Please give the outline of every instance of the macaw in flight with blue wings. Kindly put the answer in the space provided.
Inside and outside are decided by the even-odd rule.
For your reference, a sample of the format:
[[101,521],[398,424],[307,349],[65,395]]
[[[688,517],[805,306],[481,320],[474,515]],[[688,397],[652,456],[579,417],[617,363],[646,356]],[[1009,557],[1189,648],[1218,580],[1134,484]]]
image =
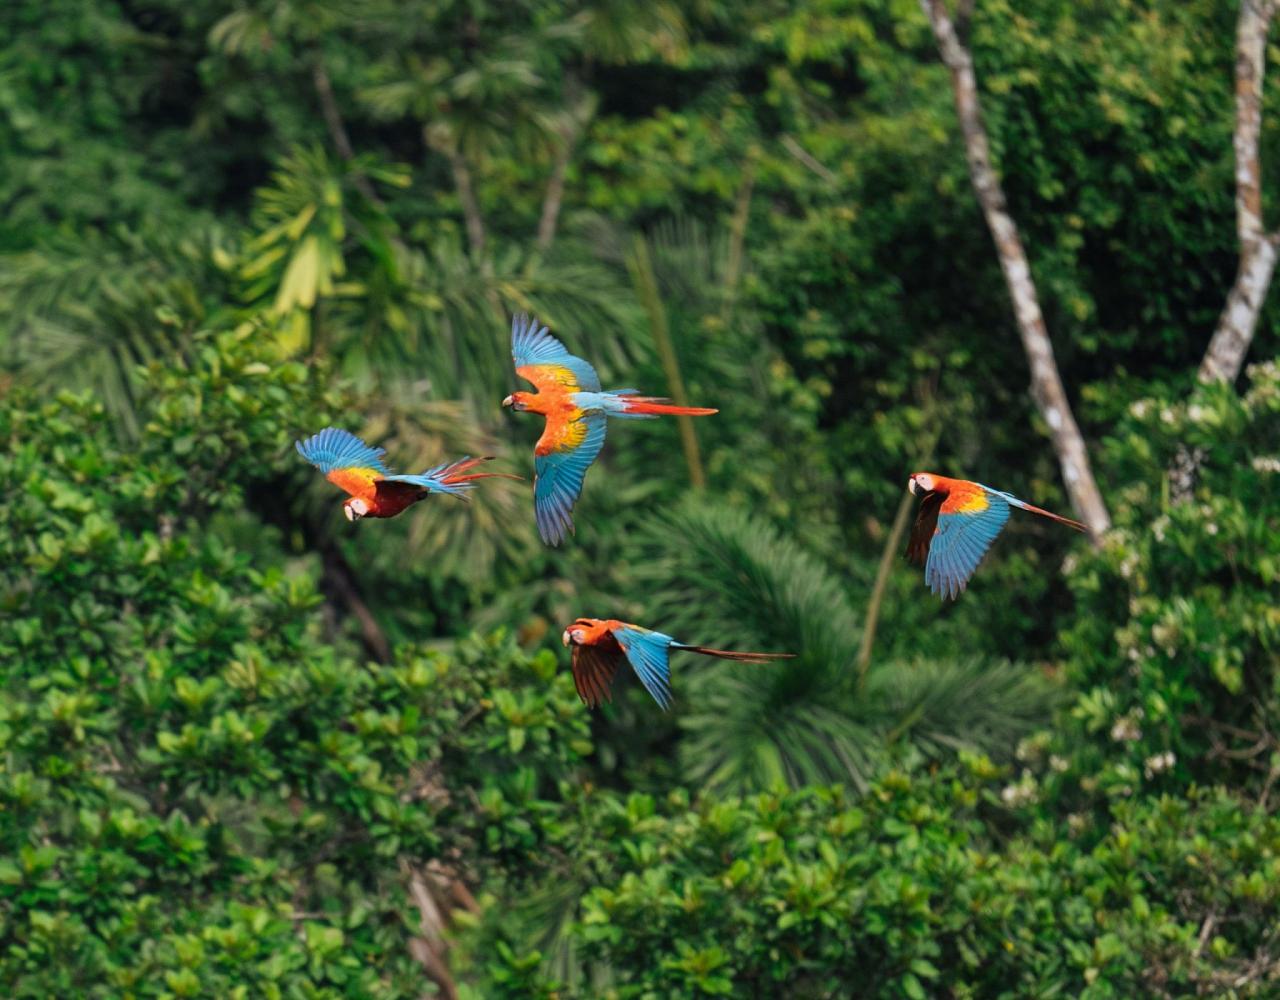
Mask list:
[[664,710],[669,710],[671,703],[669,656],[672,650],[683,650],[719,658],[754,663],[793,658],[795,654],[727,651],[682,643],[668,635],[622,621],[578,618],[562,632],[562,643],[572,648],[572,672],[580,698],[592,709],[611,699],[611,685],[620,666],[628,662],[646,689]]
[[558,545],[573,527],[571,512],[582,490],[587,471],[603,448],[607,418],[644,419],[662,415],[712,415],[717,409],[675,406],[662,398],[642,396],[634,389],[604,391],[593,365],[569,353],[561,342],[524,314],[512,318],[512,351],[516,374],[536,387],[537,393],[517,392],[504,398],[502,405],[515,411],[539,413],[546,418],[545,428],[535,447],[535,520],[544,543]]
[[1011,506],[1044,516],[1082,531],[1087,529],[1082,523],[1050,512],[1027,503],[1009,494],[975,482],[918,472],[909,477],[909,489],[921,502],[906,552],[908,561],[924,566],[926,582],[934,594],[956,599],[964,589],[988,549],[1008,521]]
[[385,518],[393,517],[432,493],[443,493],[466,499],[475,479],[496,477],[518,479],[522,477],[507,474],[471,472],[479,463],[491,460],[490,456],[475,458],[467,457],[435,467],[419,475],[394,475],[383,462],[384,449],[371,447],[350,432],[331,426],[303,441],[294,443],[301,456],[319,469],[329,481],[351,495],[343,503],[346,518],[353,522],[364,517]]

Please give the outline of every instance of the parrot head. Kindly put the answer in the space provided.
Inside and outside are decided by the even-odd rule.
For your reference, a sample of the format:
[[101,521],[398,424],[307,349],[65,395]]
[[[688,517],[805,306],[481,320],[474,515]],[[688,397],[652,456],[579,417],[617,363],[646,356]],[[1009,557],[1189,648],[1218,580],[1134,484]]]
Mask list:
[[368,504],[362,499],[357,497],[353,497],[346,500],[343,505],[345,515],[348,520],[353,522],[360,519],[368,513]]
[[922,496],[935,490],[935,477],[927,473],[913,473],[909,479],[909,489],[915,496]]
[[504,398],[502,403],[503,407],[508,407],[515,411],[520,412],[527,411],[529,408],[528,400],[530,394],[525,392],[516,392]]
[[593,623],[589,620],[583,619],[578,619],[562,632],[562,641],[565,646],[576,645],[581,644],[587,635],[587,629]]

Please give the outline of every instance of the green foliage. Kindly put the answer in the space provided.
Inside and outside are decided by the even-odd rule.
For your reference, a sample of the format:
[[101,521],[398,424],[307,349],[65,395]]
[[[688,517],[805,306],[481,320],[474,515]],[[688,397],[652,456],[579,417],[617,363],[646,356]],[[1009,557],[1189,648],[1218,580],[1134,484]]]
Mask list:
[[[1006,812],[1010,786],[999,792],[1000,772],[983,758],[967,758],[962,767],[931,774],[894,772],[855,800],[839,790],[818,789],[737,799],[635,796],[597,801],[575,863],[596,873],[600,884],[586,893],[572,935],[588,963],[597,963],[610,986],[571,991],[571,996],[846,996],[852,982],[867,997],[1069,996],[1099,998],[1239,990],[1237,996],[1269,995],[1250,972],[1274,944],[1275,875],[1280,873],[1280,823],[1219,795],[1202,792],[1117,805],[1105,835],[1094,844],[1045,831]],[[527,978],[527,957],[518,950],[492,948],[492,941],[520,932],[496,915],[470,953],[483,958],[484,996],[540,995]]]
[[[1057,356],[1118,529],[1095,551],[1057,525],[1015,514],[960,602],[938,603],[900,559],[887,576],[873,661],[862,677],[853,666],[873,576],[907,472],[922,465],[988,482],[1055,510],[1066,506],[996,261],[968,179],[947,78],[916,0],[464,2],[460,0],[12,0],[0,5],[0,517],[0,983],[11,996],[418,997],[438,986],[467,996],[1022,996],[1268,995],[1276,980],[1277,590],[1277,378],[1274,361],[1255,365],[1245,390],[1187,388],[1236,266],[1230,128],[1234,6],[1198,0],[983,0],[968,26],[993,157],[1026,247]],[[533,311],[613,385],[670,395],[673,374],[717,416],[693,422],[707,489],[692,491],[676,420],[619,425],[585,486],[572,543],[551,551],[533,537],[527,481],[486,480],[468,505],[440,496],[387,523],[346,524],[334,489],[294,454],[291,442],[332,423],[363,435],[413,472],[461,454],[496,455],[492,469],[530,474],[537,421],[510,419],[495,404],[510,391],[509,313]],[[800,653],[767,667],[676,658],[677,710],[665,718],[623,673],[614,705],[589,717],[577,702],[557,636],[580,614],[624,617],[702,643]],[[1274,198],[1276,87],[1266,88],[1263,192]],[[1175,503],[1168,477],[1187,454],[1201,467],[1191,499]],[[1274,356],[1278,313],[1264,309],[1252,357]]]
[[1018,739],[1049,718],[1053,690],[1029,668],[982,662],[970,656],[879,660],[864,677],[854,667],[862,623],[848,594],[825,566],[764,525],[736,511],[706,503],[687,506],[651,527],[655,550],[643,578],[656,596],[649,617],[688,641],[719,647],[795,652],[797,659],[752,666],[723,661],[689,665],[687,704],[680,721],[687,734],[679,747],[685,778],[695,787],[735,792],[845,780],[863,789],[896,749],[937,758],[960,746],[1010,756]]
[[156,370],[150,376],[143,445],[126,451],[112,445],[100,405],[68,394],[46,403],[20,393],[0,416],[0,474],[7,531],[0,549],[0,654],[7,664],[0,727],[4,922],[0,931],[0,975],[9,996],[419,996],[421,973],[407,946],[417,924],[405,890],[405,868],[444,854],[471,872],[527,863],[545,837],[536,803],[591,746],[571,683],[545,655],[529,660],[503,639],[463,644],[450,656],[406,646],[391,664],[362,663],[320,638],[316,581],[303,567],[265,558],[261,536],[252,559],[206,529],[210,511],[242,512],[245,484],[270,472],[289,444],[281,412],[305,418],[317,403],[303,367],[265,365],[244,336],[225,336],[198,346],[190,371]]
[[[1122,519],[1100,552],[1080,557],[1070,577],[1081,609],[1065,639],[1072,654],[1072,679],[1081,694],[1072,714],[1085,737],[1077,778],[1087,789],[1128,796],[1145,784],[1160,787],[1191,778],[1200,782],[1225,781],[1268,797],[1280,772],[1280,625],[1276,596],[1280,576],[1280,372],[1273,362],[1249,368],[1249,389],[1240,396],[1226,386],[1203,387],[1183,403],[1151,398],[1134,401],[1129,418],[1108,443],[1105,457],[1123,491]],[[1171,500],[1169,474],[1181,449],[1193,449],[1202,461],[1194,492],[1184,503]]]

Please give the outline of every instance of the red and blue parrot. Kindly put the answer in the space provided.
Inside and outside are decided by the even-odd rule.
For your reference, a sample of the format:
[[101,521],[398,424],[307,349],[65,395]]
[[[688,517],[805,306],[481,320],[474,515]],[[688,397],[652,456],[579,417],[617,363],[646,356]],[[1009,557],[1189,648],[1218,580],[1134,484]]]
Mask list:
[[512,318],[512,351],[516,374],[534,386],[538,393],[517,392],[504,398],[503,407],[542,414],[546,419],[544,430],[535,447],[535,518],[540,535],[546,544],[557,545],[573,527],[571,512],[581,492],[587,471],[603,448],[607,418],[642,419],[663,415],[710,415],[717,409],[674,406],[664,399],[639,395],[636,389],[602,391],[598,375],[590,363],[569,353],[562,343],[524,314]]
[[393,475],[381,459],[386,450],[373,448],[349,432],[338,428],[328,427],[304,441],[295,442],[297,451],[324,474],[329,481],[351,495],[343,503],[346,518],[353,522],[364,517],[387,518],[395,516],[432,493],[443,493],[466,499],[475,479],[496,477],[518,479],[515,475],[469,471],[492,457],[467,457],[435,467],[419,475]]
[[628,662],[645,688],[664,710],[670,709],[672,697],[670,686],[669,654],[673,650],[683,650],[735,661],[758,663],[780,659],[793,658],[794,654],[726,651],[682,643],[668,635],[622,621],[579,618],[562,632],[562,643],[572,648],[572,669],[577,690],[584,703],[590,708],[596,708],[603,702],[611,700],[611,685],[620,666]]
[[1009,494],[975,482],[918,472],[909,477],[909,490],[922,499],[906,552],[907,559],[917,565],[924,565],[926,582],[933,593],[954,599],[963,591],[987,550],[1006,524],[1011,506],[1044,516],[1082,531],[1086,530],[1085,525],[1027,503]]

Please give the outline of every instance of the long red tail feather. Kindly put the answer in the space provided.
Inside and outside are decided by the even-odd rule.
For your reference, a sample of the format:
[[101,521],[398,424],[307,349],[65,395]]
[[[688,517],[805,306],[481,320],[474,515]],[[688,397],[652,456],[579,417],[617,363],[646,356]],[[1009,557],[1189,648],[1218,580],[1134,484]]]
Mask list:
[[523,477],[512,474],[489,472],[468,472],[483,462],[493,460],[494,456],[483,456],[463,459],[451,464],[441,471],[440,475],[441,481],[448,485],[452,485],[485,478],[505,478],[523,481]]
[[1079,531],[1084,532],[1088,531],[1087,526],[1080,522],[1048,511],[1030,504],[1026,504],[1025,509],[1030,512],[1036,513],[1069,526]]
[[683,407],[670,404],[668,400],[656,397],[629,396],[625,397],[626,409],[627,413],[666,415],[689,415],[694,416],[715,414],[719,411],[714,408],[692,407]]
[[729,651],[697,646],[683,645],[678,648],[693,652],[730,660],[759,663],[782,659],[794,658],[796,654]]

